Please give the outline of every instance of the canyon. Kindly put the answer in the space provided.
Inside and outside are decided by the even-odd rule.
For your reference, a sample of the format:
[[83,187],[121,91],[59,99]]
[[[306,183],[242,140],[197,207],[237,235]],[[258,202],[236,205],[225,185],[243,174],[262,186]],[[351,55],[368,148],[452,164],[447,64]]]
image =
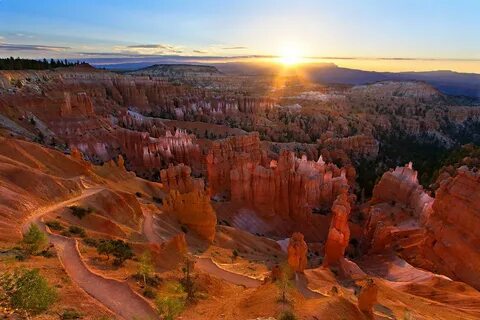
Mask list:
[[[458,98],[446,96],[424,82],[390,81],[358,86],[333,86],[313,84],[296,76],[286,76],[281,87],[263,77],[227,75],[206,67],[150,68],[124,74],[101,70],[85,64],[52,70],[0,71],[0,267],[12,271],[15,265],[39,269],[49,282],[56,283],[60,296],[45,320],[68,308],[77,308],[74,297],[82,297],[85,317],[117,316],[127,319],[147,315],[155,318],[155,300],[144,293],[147,287],[165,296],[171,283],[179,282],[192,261],[192,273],[202,297],[185,307],[182,319],[259,319],[278,315],[282,308],[278,301],[281,273],[286,265],[294,272],[288,286],[288,297],[300,319],[389,319],[409,317],[413,319],[478,319],[480,315],[480,250],[480,201],[480,180],[478,155],[474,145],[457,150],[461,144],[478,143],[480,123],[480,105],[462,105]],[[33,256],[21,262],[16,248],[30,225],[38,225],[52,244],[53,257]],[[114,266],[91,246],[110,240],[128,243],[134,257],[125,261],[123,266]],[[148,287],[146,278],[135,278],[146,251],[150,255],[158,287]],[[430,162],[429,149],[444,156]],[[79,207],[87,212],[81,218],[73,214]],[[83,229],[83,238],[66,230]],[[130,309],[126,300],[133,300],[138,310]],[[413,149],[402,149],[409,138]],[[261,90],[269,82],[269,90]]]

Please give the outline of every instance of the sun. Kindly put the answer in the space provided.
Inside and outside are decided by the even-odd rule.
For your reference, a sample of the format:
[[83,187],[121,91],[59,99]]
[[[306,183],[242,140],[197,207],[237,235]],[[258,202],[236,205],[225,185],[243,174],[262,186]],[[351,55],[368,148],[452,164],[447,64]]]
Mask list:
[[303,62],[304,60],[298,47],[293,46],[291,47],[287,47],[282,49],[277,59],[278,62],[286,67],[290,67],[295,66]]
[[301,58],[297,56],[289,55],[285,56],[281,56],[279,59],[280,63],[286,66],[293,66],[298,64],[301,62]]

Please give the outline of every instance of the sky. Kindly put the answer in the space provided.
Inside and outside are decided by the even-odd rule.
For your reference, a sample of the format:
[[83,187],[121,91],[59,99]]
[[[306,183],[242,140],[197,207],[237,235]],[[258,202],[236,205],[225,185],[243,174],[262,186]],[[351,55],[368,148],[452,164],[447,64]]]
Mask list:
[[295,1],[273,0],[244,0],[238,1],[216,0],[156,0],[61,0],[0,0],[0,57],[15,56],[34,58],[125,58],[138,60],[164,56],[203,61],[215,58],[222,61],[237,59],[267,59],[283,56],[302,57],[302,61],[333,61],[342,66],[368,70],[394,71],[447,69],[466,72],[480,72],[480,0],[299,0]]

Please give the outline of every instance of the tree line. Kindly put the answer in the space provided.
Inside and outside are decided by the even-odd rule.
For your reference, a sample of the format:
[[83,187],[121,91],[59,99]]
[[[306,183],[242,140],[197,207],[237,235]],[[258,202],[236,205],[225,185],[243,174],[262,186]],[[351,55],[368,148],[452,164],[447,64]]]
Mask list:
[[79,65],[85,63],[80,61],[72,62],[68,61],[67,59],[63,60],[56,60],[52,59],[48,60],[44,58],[43,60],[27,59],[16,57],[18,58],[9,57],[11,58],[0,58],[0,70],[24,70],[28,69],[35,70],[41,70],[52,69],[62,67],[69,67]]

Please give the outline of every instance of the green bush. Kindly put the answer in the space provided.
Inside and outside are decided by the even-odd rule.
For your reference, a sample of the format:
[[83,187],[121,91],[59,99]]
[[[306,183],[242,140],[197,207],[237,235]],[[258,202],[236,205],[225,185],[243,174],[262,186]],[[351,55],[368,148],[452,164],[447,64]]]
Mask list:
[[76,226],[71,226],[68,228],[68,232],[72,234],[83,238],[84,237],[86,236],[85,230],[83,228]]
[[155,302],[157,309],[158,313],[162,316],[164,320],[173,320],[184,310],[185,304],[184,300],[179,297],[172,297],[168,296],[166,297],[157,297]]
[[47,236],[40,230],[36,224],[32,224],[29,228],[29,230],[24,234],[22,242],[23,247],[28,254],[34,254],[45,247],[48,243]]
[[95,248],[99,245],[99,241],[96,239],[90,238],[87,238],[83,239],[84,244],[90,247],[95,247]]
[[101,240],[97,247],[97,251],[99,254],[103,254],[107,255],[107,261],[111,255],[115,256],[114,265],[121,266],[125,260],[133,258],[133,252],[131,248],[128,244],[121,240]]
[[11,273],[3,274],[0,278],[0,285],[6,293],[10,300],[10,304],[15,308],[24,310],[32,314],[37,314],[46,311],[50,306],[56,300],[57,296],[56,290],[41,276],[38,269],[18,269]]
[[46,222],[46,224],[50,229],[59,231],[64,229],[64,228],[58,220],[50,220]]
[[150,299],[155,299],[156,295],[154,291],[150,288],[145,288],[143,292],[143,296]]
[[69,208],[71,211],[72,215],[73,215],[80,219],[84,218],[85,216],[93,211],[91,208],[85,208],[78,206],[70,206]]

